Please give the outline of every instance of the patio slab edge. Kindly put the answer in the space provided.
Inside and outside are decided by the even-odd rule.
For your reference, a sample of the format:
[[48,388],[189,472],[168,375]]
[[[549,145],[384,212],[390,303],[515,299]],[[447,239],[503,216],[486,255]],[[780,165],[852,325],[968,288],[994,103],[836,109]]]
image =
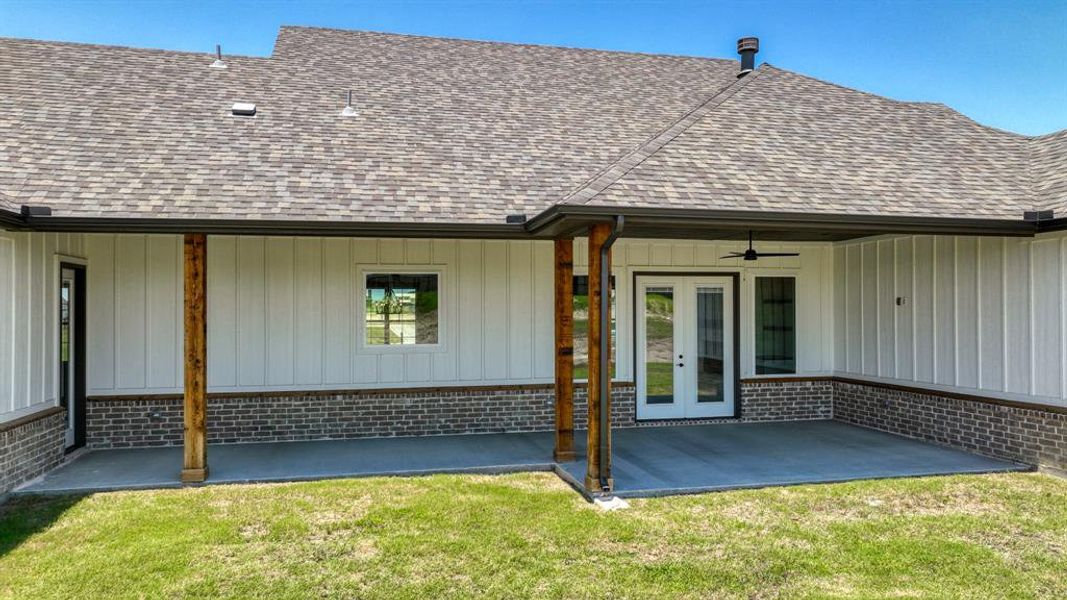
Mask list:
[[[700,486],[677,488],[662,488],[620,491],[609,494],[623,498],[650,498],[720,492],[809,485],[821,485],[862,481],[892,480],[959,475],[977,475],[1014,472],[1034,472],[1038,470],[1035,466],[1016,463],[1010,463],[1003,468],[943,470],[893,475],[871,476],[861,476],[798,481],[761,482],[752,484],[736,484],[713,486]],[[592,497],[587,494],[582,494],[587,496],[591,502]]]

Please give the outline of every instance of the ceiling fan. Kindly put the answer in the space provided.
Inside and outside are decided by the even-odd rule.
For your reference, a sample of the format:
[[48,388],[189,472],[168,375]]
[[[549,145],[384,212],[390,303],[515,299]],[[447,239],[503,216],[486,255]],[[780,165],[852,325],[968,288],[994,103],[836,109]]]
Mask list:
[[754,261],[764,257],[775,257],[796,256],[800,253],[765,253],[757,252],[753,247],[753,232],[750,230],[748,235],[749,245],[748,249],[743,252],[733,252],[725,256],[721,257],[722,259],[739,258],[748,261]]

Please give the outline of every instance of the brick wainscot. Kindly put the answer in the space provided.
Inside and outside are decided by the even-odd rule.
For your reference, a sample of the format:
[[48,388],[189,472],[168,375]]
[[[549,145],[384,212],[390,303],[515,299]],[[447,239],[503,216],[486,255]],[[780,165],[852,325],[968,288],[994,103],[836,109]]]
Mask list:
[[66,410],[59,408],[51,408],[41,412],[0,425],[0,498],[15,487],[48,471],[62,462],[65,455],[64,448],[66,425]]

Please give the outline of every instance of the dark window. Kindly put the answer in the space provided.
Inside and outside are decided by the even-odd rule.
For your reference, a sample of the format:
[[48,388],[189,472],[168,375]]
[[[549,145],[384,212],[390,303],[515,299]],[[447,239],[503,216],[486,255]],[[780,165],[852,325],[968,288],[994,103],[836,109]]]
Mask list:
[[409,345],[438,343],[439,317],[438,276],[434,274],[367,274],[366,279],[365,315],[366,345]]
[[[588,379],[588,326],[589,304],[589,279],[587,275],[575,275],[573,279],[573,295],[574,311],[573,316],[574,378],[580,380]],[[611,297],[610,302],[611,324],[611,360],[610,375],[614,378],[616,359],[616,309],[615,277],[610,278]]]
[[755,283],[755,374],[796,373],[795,309],[795,277],[756,277]]

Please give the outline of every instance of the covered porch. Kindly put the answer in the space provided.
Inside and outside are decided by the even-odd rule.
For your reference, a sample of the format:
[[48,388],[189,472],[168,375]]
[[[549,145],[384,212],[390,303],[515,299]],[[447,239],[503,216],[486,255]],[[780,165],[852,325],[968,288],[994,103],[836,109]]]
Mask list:
[[[751,423],[624,428],[615,432],[616,449],[613,460],[614,494],[624,497],[641,497],[745,488],[880,478],[1014,471],[1029,467],[833,421]],[[328,478],[425,475],[437,473],[499,473],[537,470],[554,471],[586,495],[583,483],[585,472],[585,439],[578,437],[575,460],[559,463],[547,459],[553,448],[552,433],[495,434],[217,445],[212,450],[212,470],[205,484],[293,481]],[[145,448],[92,451],[15,492],[29,494],[85,493],[93,491],[177,487],[183,484],[172,466],[181,456],[181,448]]]
[[[1027,236],[1029,224],[959,220],[896,219],[882,220],[783,219],[773,215],[734,215],[712,212],[585,210],[549,210],[524,226],[525,234],[554,241],[554,298],[551,315],[554,328],[554,435],[533,433],[297,443],[289,447],[269,443],[213,446],[211,472],[208,467],[207,300],[206,269],[208,249],[207,233],[186,234],[184,258],[184,447],[181,483],[210,483],[435,472],[555,469],[585,494],[647,495],[795,483],[996,470],[1018,466],[835,423],[733,423],[694,427],[617,428],[613,423],[613,362],[612,247],[623,236],[646,239],[728,240],[740,245],[755,240],[802,242],[840,241],[880,234],[903,234]],[[575,424],[575,329],[574,316],[576,237],[583,236],[588,285],[585,335],[587,394],[583,422]],[[740,319],[736,313],[724,317],[733,324],[718,341],[724,354],[715,363],[717,384],[733,410],[715,417],[742,420]],[[739,265],[716,268],[715,276],[732,276],[734,282],[722,295],[738,309]],[[153,482],[171,482],[173,462],[158,462]],[[633,322],[629,331],[619,333],[618,344],[638,346]],[[636,282],[640,272],[630,265],[625,273]],[[636,361],[635,348],[619,360]],[[669,271],[679,277],[699,269]],[[93,454],[88,459],[102,460],[113,455]]]

